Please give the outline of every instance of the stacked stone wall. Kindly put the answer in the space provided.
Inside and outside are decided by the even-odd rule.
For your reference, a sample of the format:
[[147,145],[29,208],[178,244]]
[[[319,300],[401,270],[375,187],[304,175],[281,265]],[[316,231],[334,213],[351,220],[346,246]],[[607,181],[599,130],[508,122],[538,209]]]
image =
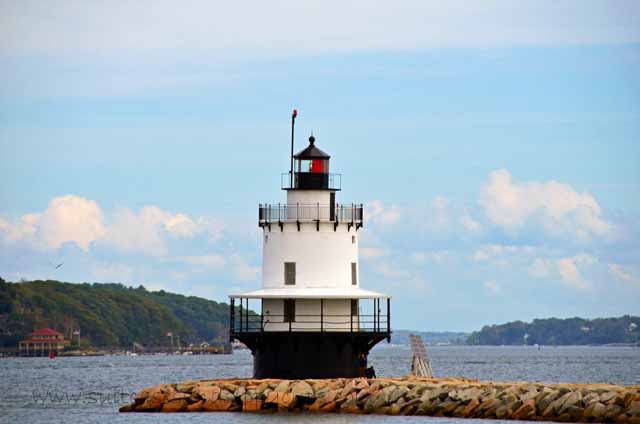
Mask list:
[[488,382],[466,379],[432,379],[408,377],[400,379],[382,379],[268,380],[245,379],[193,381],[155,386],[143,390],[136,395],[133,403],[120,408],[120,412],[184,412],[231,411],[259,413],[282,412],[339,413],[446,416],[450,417],[556,421],[565,422],[612,422],[640,424],[640,386],[624,386],[601,384],[551,384],[515,382]]

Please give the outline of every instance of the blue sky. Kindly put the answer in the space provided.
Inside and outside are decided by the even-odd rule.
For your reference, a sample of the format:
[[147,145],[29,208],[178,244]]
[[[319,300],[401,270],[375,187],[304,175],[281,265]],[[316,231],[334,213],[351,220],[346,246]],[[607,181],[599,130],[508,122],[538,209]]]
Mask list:
[[[337,201],[365,203],[366,211],[361,256],[362,285],[394,295],[394,327],[430,330],[472,330],[491,323],[551,316],[613,316],[640,311],[640,8],[636,2],[588,1],[517,2],[399,2],[393,6],[373,2],[250,2],[240,5],[190,1],[178,8],[171,2],[124,2],[117,7],[97,2],[0,2],[0,275],[7,280],[50,278],[76,282],[119,282],[225,300],[227,293],[260,285],[260,241],[256,218],[257,203],[284,201],[279,175],[288,168],[290,111],[298,107],[297,144],[300,149],[312,130],[320,147],[332,155],[332,171],[343,173],[343,189]],[[65,262],[57,271],[50,264]]]

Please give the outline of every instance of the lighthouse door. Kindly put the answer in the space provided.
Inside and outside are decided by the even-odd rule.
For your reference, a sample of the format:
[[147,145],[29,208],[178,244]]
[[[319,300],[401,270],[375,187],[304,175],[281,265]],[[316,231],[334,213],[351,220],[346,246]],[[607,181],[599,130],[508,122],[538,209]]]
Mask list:
[[335,192],[331,192],[330,195],[330,221],[335,221]]

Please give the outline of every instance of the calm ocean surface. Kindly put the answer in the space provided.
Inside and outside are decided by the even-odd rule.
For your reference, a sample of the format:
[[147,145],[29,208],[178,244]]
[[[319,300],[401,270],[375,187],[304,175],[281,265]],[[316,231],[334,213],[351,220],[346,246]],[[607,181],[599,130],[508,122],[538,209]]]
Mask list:
[[[436,424],[456,422],[472,423],[477,420],[460,420],[444,418],[339,415],[300,415],[290,414],[258,415],[234,413],[160,414],[118,414],[118,406],[129,402],[132,394],[145,387],[158,384],[196,379],[209,379],[231,377],[249,377],[251,372],[251,355],[247,350],[228,355],[182,356],[144,356],[132,357],[114,356],[87,358],[0,358],[0,422],[13,423],[105,423],[129,422],[142,423],[198,423],[202,422],[263,423],[301,422],[312,423],[412,423],[430,421]],[[539,350],[533,347],[432,347],[428,349],[436,376],[459,376],[498,381],[589,382],[607,382],[630,385],[640,383],[640,348],[614,347],[543,347]],[[370,362],[376,369],[379,376],[402,376],[408,374],[411,354],[409,347],[382,344],[370,354]]]

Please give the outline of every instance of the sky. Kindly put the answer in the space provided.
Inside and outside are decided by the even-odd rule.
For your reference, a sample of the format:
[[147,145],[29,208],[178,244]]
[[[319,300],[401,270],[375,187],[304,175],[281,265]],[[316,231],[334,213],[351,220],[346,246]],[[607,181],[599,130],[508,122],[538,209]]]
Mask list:
[[312,130],[320,148],[332,155],[332,171],[343,174],[338,202],[365,204],[365,224],[360,237],[360,286],[392,295],[392,327],[430,331],[472,331],[489,324],[549,317],[606,317],[640,313],[640,3],[633,1],[355,1],[208,2],[204,1],[0,1],[0,276],[8,281],[51,279],[74,282],[114,282],[226,301],[229,293],[254,289],[260,286],[261,241],[257,220],[257,204],[285,202],[279,176],[289,168],[290,111],[297,107],[296,149],[303,149]]

